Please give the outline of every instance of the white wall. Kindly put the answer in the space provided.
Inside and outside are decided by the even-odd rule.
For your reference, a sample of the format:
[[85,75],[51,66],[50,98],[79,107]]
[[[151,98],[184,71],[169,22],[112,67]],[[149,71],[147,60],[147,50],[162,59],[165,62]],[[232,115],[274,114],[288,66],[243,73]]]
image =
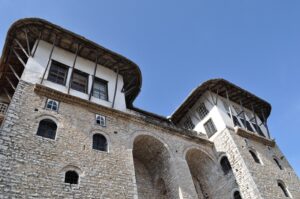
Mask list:
[[[206,133],[205,129],[203,125],[211,118],[214,123],[217,130],[216,134],[215,135],[222,131],[227,127],[228,127],[235,128],[231,119],[228,115],[226,110],[223,104],[223,101],[227,102],[227,100],[219,95],[216,106],[213,102],[212,97],[213,95],[214,101],[217,97],[216,93],[212,93],[210,94],[207,90],[207,92],[202,95],[202,96],[189,111],[187,115],[185,116],[189,116],[195,126],[194,130],[198,132],[199,133]],[[203,102],[204,103],[209,112],[201,121],[196,111],[197,107]],[[231,108],[233,112],[234,115],[238,115],[237,114],[232,106],[238,107],[242,109],[240,105],[230,101]],[[266,137],[268,137],[267,130],[264,125],[259,126]],[[182,126],[187,117],[183,117],[179,123]],[[261,120],[256,116],[257,121],[258,125],[261,124]],[[251,111],[245,108],[244,109],[244,110],[249,113],[253,113]],[[246,114],[246,118],[249,122],[251,118],[248,118]],[[210,137],[213,139],[214,136]],[[251,128],[255,129],[253,126]]]
[[[53,45],[44,41],[40,41],[33,59],[31,56],[27,63],[21,78],[23,80],[35,84],[40,83],[47,65],[49,58],[52,46]],[[50,63],[44,77],[43,85],[47,86],[54,89],[62,92],[67,93],[69,83],[71,74],[71,68],[73,64],[76,55],[72,53],[57,47],[55,47],[52,55],[52,59],[62,63],[70,67],[69,69],[67,81],[66,85],[61,85],[48,81],[47,80],[48,74],[50,67]],[[97,65],[97,70],[96,77],[108,81],[108,101],[103,100],[92,97],[91,101],[108,107],[112,107],[112,103],[114,94],[116,79],[117,75],[114,71],[100,65]],[[90,91],[92,84],[92,76],[94,72],[95,63],[85,59],[81,57],[77,57],[75,67],[76,69],[89,74],[89,80],[88,91]],[[120,92],[123,86],[123,78],[120,74],[119,76],[115,103],[114,107],[119,110],[126,111],[126,105],[124,93]],[[76,96],[84,99],[88,99],[89,94],[84,93],[71,89],[70,90],[70,95]]]

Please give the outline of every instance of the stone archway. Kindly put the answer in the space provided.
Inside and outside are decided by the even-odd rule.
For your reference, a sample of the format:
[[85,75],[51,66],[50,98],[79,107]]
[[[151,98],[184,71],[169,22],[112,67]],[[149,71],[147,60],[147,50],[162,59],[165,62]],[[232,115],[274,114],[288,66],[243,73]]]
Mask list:
[[198,149],[191,149],[187,151],[186,156],[186,160],[188,164],[193,180],[196,191],[199,199],[211,199],[215,198],[217,193],[216,192],[218,185],[219,179],[219,169],[212,159],[205,153],[202,151]]
[[170,153],[162,142],[152,136],[146,135],[140,135],[135,138],[133,145],[133,156],[135,171],[138,194],[138,199],[154,199],[158,198],[163,199],[172,198],[172,179],[171,170]]

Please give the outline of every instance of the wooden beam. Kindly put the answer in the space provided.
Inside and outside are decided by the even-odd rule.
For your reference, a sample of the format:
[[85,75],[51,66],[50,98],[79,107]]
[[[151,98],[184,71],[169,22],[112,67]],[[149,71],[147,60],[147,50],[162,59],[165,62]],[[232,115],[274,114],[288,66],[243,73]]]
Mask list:
[[3,88],[3,89],[10,101],[11,101],[12,98],[9,94],[6,88]]
[[80,48],[80,44],[77,43],[76,53],[75,56],[73,64],[71,69],[71,73],[70,80],[68,86],[68,95],[70,92],[71,84],[74,70],[76,62],[78,56],[78,52]]
[[114,108],[116,95],[118,84],[119,72],[119,68],[117,68],[117,73],[115,85],[114,96],[113,97],[112,108]]
[[41,80],[41,85],[43,82],[44,78],[49,66],[52,56],[56,42],[57,37],[55,34],[55,38],[53,42],[51,50],[49,56],[47,64]]
[[16,88],[11,81],[6,75],[5,77],[13,89],[14,91]]
[[9,63],[8,65],[10,69],[18,80],[20,80],[20,78],[14,69]]
[[27,46],[28,54],[30,57],[31,55],[31,53],[29,40],[27,32],[27,29],[24,30]]
[[25,63],[20,56],[15,50],[12,46],[11,48],[12,50],[17,57],[20,62],[21,62],[24,67],[27,65]]
[[29,55],[20,42],[16,39],[14,39],[14,40],[19,47],[20,47],[23,52],[27,57],[28,59]]
[[42,31],[40,31],[37,41],[37,43],[32,54],[32,57],[34,57],[36,51],[38,46],[41,39]]

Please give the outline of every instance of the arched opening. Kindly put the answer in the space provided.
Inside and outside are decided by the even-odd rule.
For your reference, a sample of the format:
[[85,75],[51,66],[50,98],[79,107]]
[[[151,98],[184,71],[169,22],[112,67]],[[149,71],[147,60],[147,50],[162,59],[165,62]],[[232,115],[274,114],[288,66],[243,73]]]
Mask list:
[[44,119],[40,121],[39,126],[37,131],[37,135],[40,136],[47,138],[54,139],[55,139],[57,127],[56,123],[50,119]]
[[219,167],[213,162],[207,154],[200,150],[196,149],[191,149],[187,152],[186,156],[186,160],[188,164],[190,172],[191,173],[195,188],[199,199],[217,198],[217,197],[219,193],[216,191],[218,186],[218,181],[219,183],[221,175],[218,175],[220,171]]
[[229,173],[232,169],[228,159],[226,156],[223,156],[220,161],[220,164],[225,175]]
[[65,183],[74,184],[78,184],[79,176],[77,172],[72,170],[71,171],[67,171],[65,174],[65,181],[64,181]]
[[283,168],[279,162],[279,160],[278,159],[274,157],[273,159],[276,164],[279,168],[281,170],[283,170]]
[[239,191],[235,191],[233,195],[233,199],[242,199],[242,198]]
[[261,161],[260,160],[254,151],[250,150],[249,151],[249,152],[256,163],[261,164]]
[[278,188],[279,186],[282,192],[285,197],[290,198],[290,195],[288,190],[284,183],[282,181],[278,181]]
[[98,134],[94,134],[93,137],[93,149],[103,151],[107,151],[107,141],[105,137],[105,136],[102,135],[97,133]]
[[136,181],[139,199],[158,198],[163,199],[172,198],[172,194],[170,190],[172,190],[172,184],[170,183],[172,178],[171,171],[172,167],[170,161],[170,156],[169,152],[163,143],[151,136],[146,135],[142,135],[137,137],[134,141],[133,148],[133,155],[135,171]]

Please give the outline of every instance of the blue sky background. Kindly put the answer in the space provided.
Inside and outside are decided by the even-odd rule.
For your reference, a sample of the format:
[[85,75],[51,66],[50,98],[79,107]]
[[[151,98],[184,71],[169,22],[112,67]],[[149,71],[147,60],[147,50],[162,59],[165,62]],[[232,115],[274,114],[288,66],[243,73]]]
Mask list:
[[149,1],[133,0],[64,1],[60,0],[42,1],[22,1],[0,0],[0,48],[2,48],[6,33],[10,25],[17,19],[27,17],[36,17],[43,18],[81,35],[129,58],[139,65],[143,75],[143,82],[142,91],[134,103],[137,107],[166,116],[171,114],[183,101],[194,87],[211,78],[222,77],[232,82],[270,102],[273,108],[269,121],[269,127],[272,135],[296,171],[300,176],[300,135],[299,131],[300,113],[300,1],[292,0],[286,1],[278,0],[191,0],[187,1],[169,0],[153,0]]

